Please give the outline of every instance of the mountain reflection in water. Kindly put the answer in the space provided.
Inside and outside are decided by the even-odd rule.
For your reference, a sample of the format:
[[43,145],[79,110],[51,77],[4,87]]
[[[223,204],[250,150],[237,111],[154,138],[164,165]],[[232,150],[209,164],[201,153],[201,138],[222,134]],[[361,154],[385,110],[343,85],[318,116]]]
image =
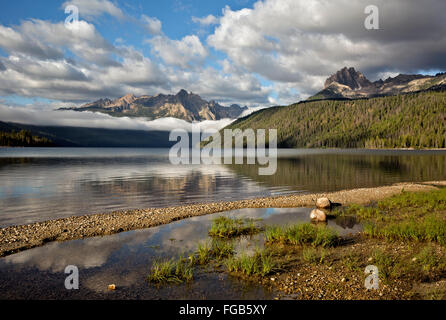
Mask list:
[[245,165],[173,166],[168,159],[168,149],[12,149],[0,148],[0,227],[66,217],[71,216],[141,208],[173,206],[193,203],[225,201],[295,193],[324,192],[363,187],[372,187],[412,181],[446,180],[446,151],[314,150],[279,150],[278,169],[274,176],[259,176],[257,165]]

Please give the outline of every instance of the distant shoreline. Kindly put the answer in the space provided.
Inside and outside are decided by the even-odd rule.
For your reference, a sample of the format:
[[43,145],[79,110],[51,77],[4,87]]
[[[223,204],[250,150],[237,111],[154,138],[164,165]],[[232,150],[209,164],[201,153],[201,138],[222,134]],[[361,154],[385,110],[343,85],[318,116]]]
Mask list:
[[270,197],[229,202],[221,202],[152,209],[146,209],[121,211],[105,214],[98,214],[72,217],[18,226],[12,226],[0,229],[0,257],[9,255],[32,248],[41,246],[49,242],[58,241],[66,241],[115,234],[128,231],[150,228],[193,217],[246,208],[278,208],[313,207],[317,198],[322,197],[327,197],[333,202],[345,205],[355,204],[362,205],[381,200],[400,193],[404,190],[410,192],[435,190],[439,186],[446,186],[446,181],[434,181],[436,182],[413,183],[401,183],[388,186],[347,190],[329,193],[324,193]]
[[[277,148],[280,150],[360,150],[383,151],[446,151],[446,148]],[[6,146],[0,146],[0,149],[25,149],[29,148],[40,149],[48,149],[46,148],[55,149],[95,149],[99,148],[108,149],[170,149],[167,147],[131,147],[133,146],[125,147],[110,147],[106,146],[100,147],[89,147],[75,146],[71,147],[57,146],[46,146],[42,147],[24,146],[12,146],[14,147]]]

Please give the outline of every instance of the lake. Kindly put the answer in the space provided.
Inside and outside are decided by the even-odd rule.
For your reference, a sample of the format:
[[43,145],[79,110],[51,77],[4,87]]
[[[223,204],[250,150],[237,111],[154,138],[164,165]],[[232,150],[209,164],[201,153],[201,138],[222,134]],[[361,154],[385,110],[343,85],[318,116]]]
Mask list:
[[195,203],[233,200],[298,193],[322,192],[364,187],[390,185],[397,182],[446,180],[446,151],[328,150],[279,150],[278,169],[274,176],[259,176],[257,165],[246,165],[176,166],[169,163],[168,149],[106,149],[58,148],[0,148],[0,227],[29,223],[77,215],[109,212],[117,210],[171,206]]

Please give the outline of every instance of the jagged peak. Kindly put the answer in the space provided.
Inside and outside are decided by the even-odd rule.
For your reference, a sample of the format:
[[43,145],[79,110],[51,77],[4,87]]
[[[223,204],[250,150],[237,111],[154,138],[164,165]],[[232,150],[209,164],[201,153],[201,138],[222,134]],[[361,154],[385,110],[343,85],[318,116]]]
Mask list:
[[137,98],[134,94],[130,94],[130,93],[116,100],[122,102],[130,103],[134,102]]
[[325,88],[329,87],[332,83],[336,82],[340,84],[345,85],[349,87],[353,90],[362,88],[363,87],[370,86],[371,82],[360,72],[356,71],[354,67],[344,67],[328,78],[325,83]]
[[[184,89],[181,89],[177,94],[177,96],[184,96],[189,95],[189,92]],[[190,94],[192,94],[191,92]]]

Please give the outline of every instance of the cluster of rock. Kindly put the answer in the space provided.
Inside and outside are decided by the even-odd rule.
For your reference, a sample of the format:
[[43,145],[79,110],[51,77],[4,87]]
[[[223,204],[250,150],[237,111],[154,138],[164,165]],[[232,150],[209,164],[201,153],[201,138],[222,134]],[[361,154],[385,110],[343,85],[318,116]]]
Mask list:
[[328,210],[332,208],[332,204],[330,200],[327,198],[321,198],[317,199],[316,204],[317,209],[315,209],[311,212],[310,217],[312,221],[319,222],[326,222],[327,220],[327,216],[324,210]]

